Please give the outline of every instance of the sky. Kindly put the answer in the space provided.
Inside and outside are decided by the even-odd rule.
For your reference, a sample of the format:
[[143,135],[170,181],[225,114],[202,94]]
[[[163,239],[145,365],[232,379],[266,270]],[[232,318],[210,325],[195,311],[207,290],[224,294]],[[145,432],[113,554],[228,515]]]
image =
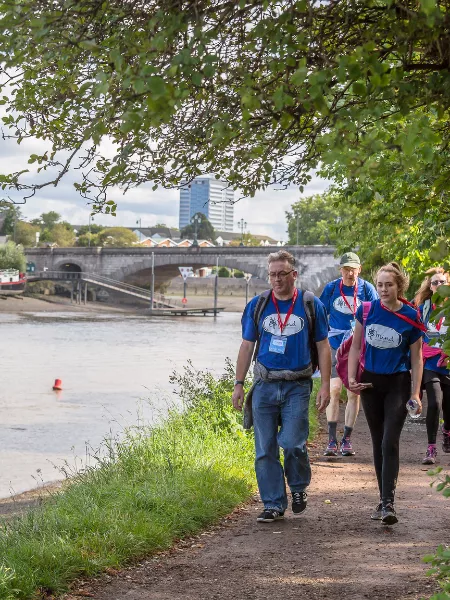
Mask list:
[[[108,197],[116,201],[118,205],[116,217],[101,214],[93,216],[93,222],[103,225],[133,227],[140,221],[141,227],[149,227],[161,222],[172,227],[178,227],[179,203],[179,190],[159,188],[153,192],[150,183],[128,191],[126,195],[119,189],[112,190]],[[275,188],[257,192],[253,198],[243,198],[236,202],[234,212],[235,231],[241,231],[238,223],[242,218],[247,224],[245,231],[255,234],[266,235],[282,241],[287,241],[287,227],[285,213],[300,197],[299,189],[292,187],[281,191]],[[55,187],[45,187],[28,200],[21,208],[24,219],[30,220],[45,212],[56,211],[65,220],[74,225],[88,224],[91,210],[85,199],[81,198],[73,186],[77,174],[70,173]],[[24,141],[19,147],[13,140],[2,140],[0,147],[1,173],[7,173],[28,167],[27,162],[30,153],[43,153],[43,142],[35,140]],[[328,187],[329,183],[314,176],[302,196],[320,193]],[[21,196],[9,196],[16,201],[21,200]],[[236,190],[235,199],[241,197]],[[0,197],[7,198],[6,192]]]

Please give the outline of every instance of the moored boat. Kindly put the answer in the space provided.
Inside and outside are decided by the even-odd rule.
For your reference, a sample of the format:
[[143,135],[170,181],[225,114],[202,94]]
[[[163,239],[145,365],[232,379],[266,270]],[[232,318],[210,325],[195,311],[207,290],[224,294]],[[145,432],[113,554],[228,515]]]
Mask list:
[[23,293],[25,288],[26,282],[26,274],[21,272],[16,269],[0,269],[0,295],[15,295]]

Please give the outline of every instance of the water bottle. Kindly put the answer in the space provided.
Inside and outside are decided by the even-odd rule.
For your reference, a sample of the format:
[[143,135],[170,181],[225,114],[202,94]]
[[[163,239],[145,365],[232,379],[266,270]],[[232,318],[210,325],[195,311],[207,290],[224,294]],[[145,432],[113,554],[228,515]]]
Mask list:
[[412,399],[409,399],[406,405],[410,418],[415,419],[419,418],[420,416],[419,408],[419,404],[417,400],[410,398]]

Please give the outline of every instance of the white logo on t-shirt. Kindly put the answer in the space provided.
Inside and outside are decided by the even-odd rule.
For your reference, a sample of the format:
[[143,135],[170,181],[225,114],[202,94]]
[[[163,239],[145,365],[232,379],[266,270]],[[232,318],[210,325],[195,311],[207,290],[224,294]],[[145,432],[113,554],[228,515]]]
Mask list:
[[[296,315],[290,315],[288,322],[283,329],[282,336],[288,336],[293,335],[300,332],[304,326],[304,320],[300,317]],[[280,329],[278,321],[278,317],[276,313],[266,316],[263,322],[263,329],[267,332],[274,335],[280,335]],[[286,313],[281,313],[281,320],[283,324],[286,317]]]
[[402,335],[392,328],[377,324],[371,324],[366,327],[366,333],[365,338],[367,343],[374,347],[381,349],[386,349],[395,348],[399,346],[402,340]]
[[[353,315],[353,310],[351,311],[341,295],[334,300],[333,304],[333,308],[337,311],[347,315],[349,314]],[[345,296],[348,303],[353,309],[353,304],[354,300],[353,296]],[[357,297],[356,302],[358,308],[361,304],[361,300]]]

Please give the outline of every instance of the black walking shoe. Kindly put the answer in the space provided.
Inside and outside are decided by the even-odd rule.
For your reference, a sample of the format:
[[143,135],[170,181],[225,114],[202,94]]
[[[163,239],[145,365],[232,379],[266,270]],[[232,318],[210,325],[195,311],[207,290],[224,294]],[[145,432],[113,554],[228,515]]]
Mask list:
[[382,505],[381,515],[381,519],[383,524],[390,525],[392,525],[398,522],[398,517],[397,519],[396,513],[394,509],[393,504],[389,503]]
[[442,432],[443,436],[442,447],[444,453],[450,453],[450,431],[447,431],[442,425]]
[[257,521],[260,522],[273,522],[277,520],[285,518],[284,517],[284,511],[280,511],[276,509],[264,509],[261,514],[257,517]]
[[292,492],[292,510],[295,515],[299,515],[305,511],[307,507],[307,493],[303,491],[304,492]]

